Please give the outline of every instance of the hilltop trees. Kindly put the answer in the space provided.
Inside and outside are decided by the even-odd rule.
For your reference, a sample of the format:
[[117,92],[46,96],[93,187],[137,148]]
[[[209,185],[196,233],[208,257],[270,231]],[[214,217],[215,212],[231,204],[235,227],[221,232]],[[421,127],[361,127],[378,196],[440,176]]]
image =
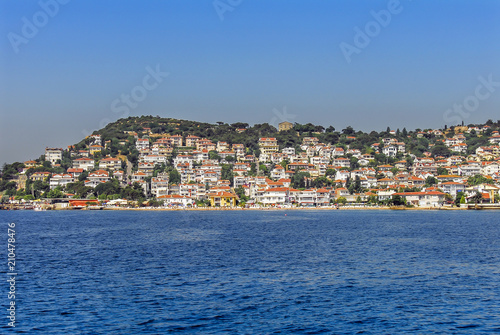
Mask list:
[[451,151],[442,143],[438,143],[432,148],[431,152],[434,157],[441,156],[448,157],[451,155]]
[[292,176],[291,182],[291,186],[294,188],[305,188],[306,186],[306,178],[309,178],[310,176],[311,175],[307,172],[299,171]]

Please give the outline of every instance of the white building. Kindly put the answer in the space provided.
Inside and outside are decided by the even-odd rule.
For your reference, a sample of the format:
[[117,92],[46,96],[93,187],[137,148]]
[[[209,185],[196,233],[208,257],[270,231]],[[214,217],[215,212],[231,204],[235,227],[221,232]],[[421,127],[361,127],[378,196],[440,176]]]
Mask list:
[[63,150],[58,148],[46,148],[45,151],[45,160],[51,162],[51,164],[55,164],[58,160],[62,160],[62,154]]
[[92,159],[85,157],[81,158],[80,158],[73,160],[73,167],[76,169],[82,169],[86,171],[88,171],[94,169],[95,163],[96,162]]
[[59,186],[63,187],[69,183],[75,182],[73,177],[72,174],[55,174],[51,176],[49,186],[50,184],[50,189],[54,189]]

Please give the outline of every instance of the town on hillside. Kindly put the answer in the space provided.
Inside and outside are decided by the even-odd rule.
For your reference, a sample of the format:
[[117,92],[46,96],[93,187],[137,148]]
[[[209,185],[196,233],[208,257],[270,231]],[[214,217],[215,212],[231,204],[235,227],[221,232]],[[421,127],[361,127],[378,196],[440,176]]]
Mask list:
[[121,119],[66,148],[47,148],[39,158],[3,165],[0,183],[1,200],[4,208],[13,205],[36,208],[43,204],[52,204],[59,208],[116,207],[159,207],[176,208],[217,207],[244,208],[287,207],[400,206],[434,208],[463,206],[469,204],[494,204],[500,202],[500,121],[476,125],[445,126],[441,129],[393,130],[366,133],[347,127],[337,132],[333,126],[326,128],[317,125],[282,122],[277,129],[270,124],[222,123],[212,124],[144,116]]

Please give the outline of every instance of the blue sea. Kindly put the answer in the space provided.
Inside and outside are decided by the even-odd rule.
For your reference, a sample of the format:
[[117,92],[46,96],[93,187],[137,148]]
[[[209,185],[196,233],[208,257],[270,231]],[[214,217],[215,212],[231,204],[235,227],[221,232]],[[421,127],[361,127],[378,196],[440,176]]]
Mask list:
[[[0,333],[53,334],[408,334],[463,334],[500,333],[500,213],[493,211],[360,211],[293,210],[289,211],[46,211],[0,211],[2,262],[2,307]],[[16,329],[7,327],[7,225],[10,221],[16,223]]]

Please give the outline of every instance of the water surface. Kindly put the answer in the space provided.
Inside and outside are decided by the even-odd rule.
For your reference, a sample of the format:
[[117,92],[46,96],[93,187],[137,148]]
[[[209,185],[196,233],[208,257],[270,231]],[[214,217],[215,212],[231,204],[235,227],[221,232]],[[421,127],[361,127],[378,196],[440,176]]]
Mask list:
[[[500,221],[498,212],[478,211],[306,211],[147,212],[127,211],[55,211],[41,212],[19,211],[0,212],[3,242],[7,237],[7,222],[17,223],[17,331],[32,334],[155,334],[178,333],[205,334],[256,334],[289,333],[304,334],[337,333],[341,334],[450,333],[500,333]],[[6,241],[2,253],[6,261]],[[7,331],[5,319],[1,327]],[[4,296],[3,306],[9,302]]]

